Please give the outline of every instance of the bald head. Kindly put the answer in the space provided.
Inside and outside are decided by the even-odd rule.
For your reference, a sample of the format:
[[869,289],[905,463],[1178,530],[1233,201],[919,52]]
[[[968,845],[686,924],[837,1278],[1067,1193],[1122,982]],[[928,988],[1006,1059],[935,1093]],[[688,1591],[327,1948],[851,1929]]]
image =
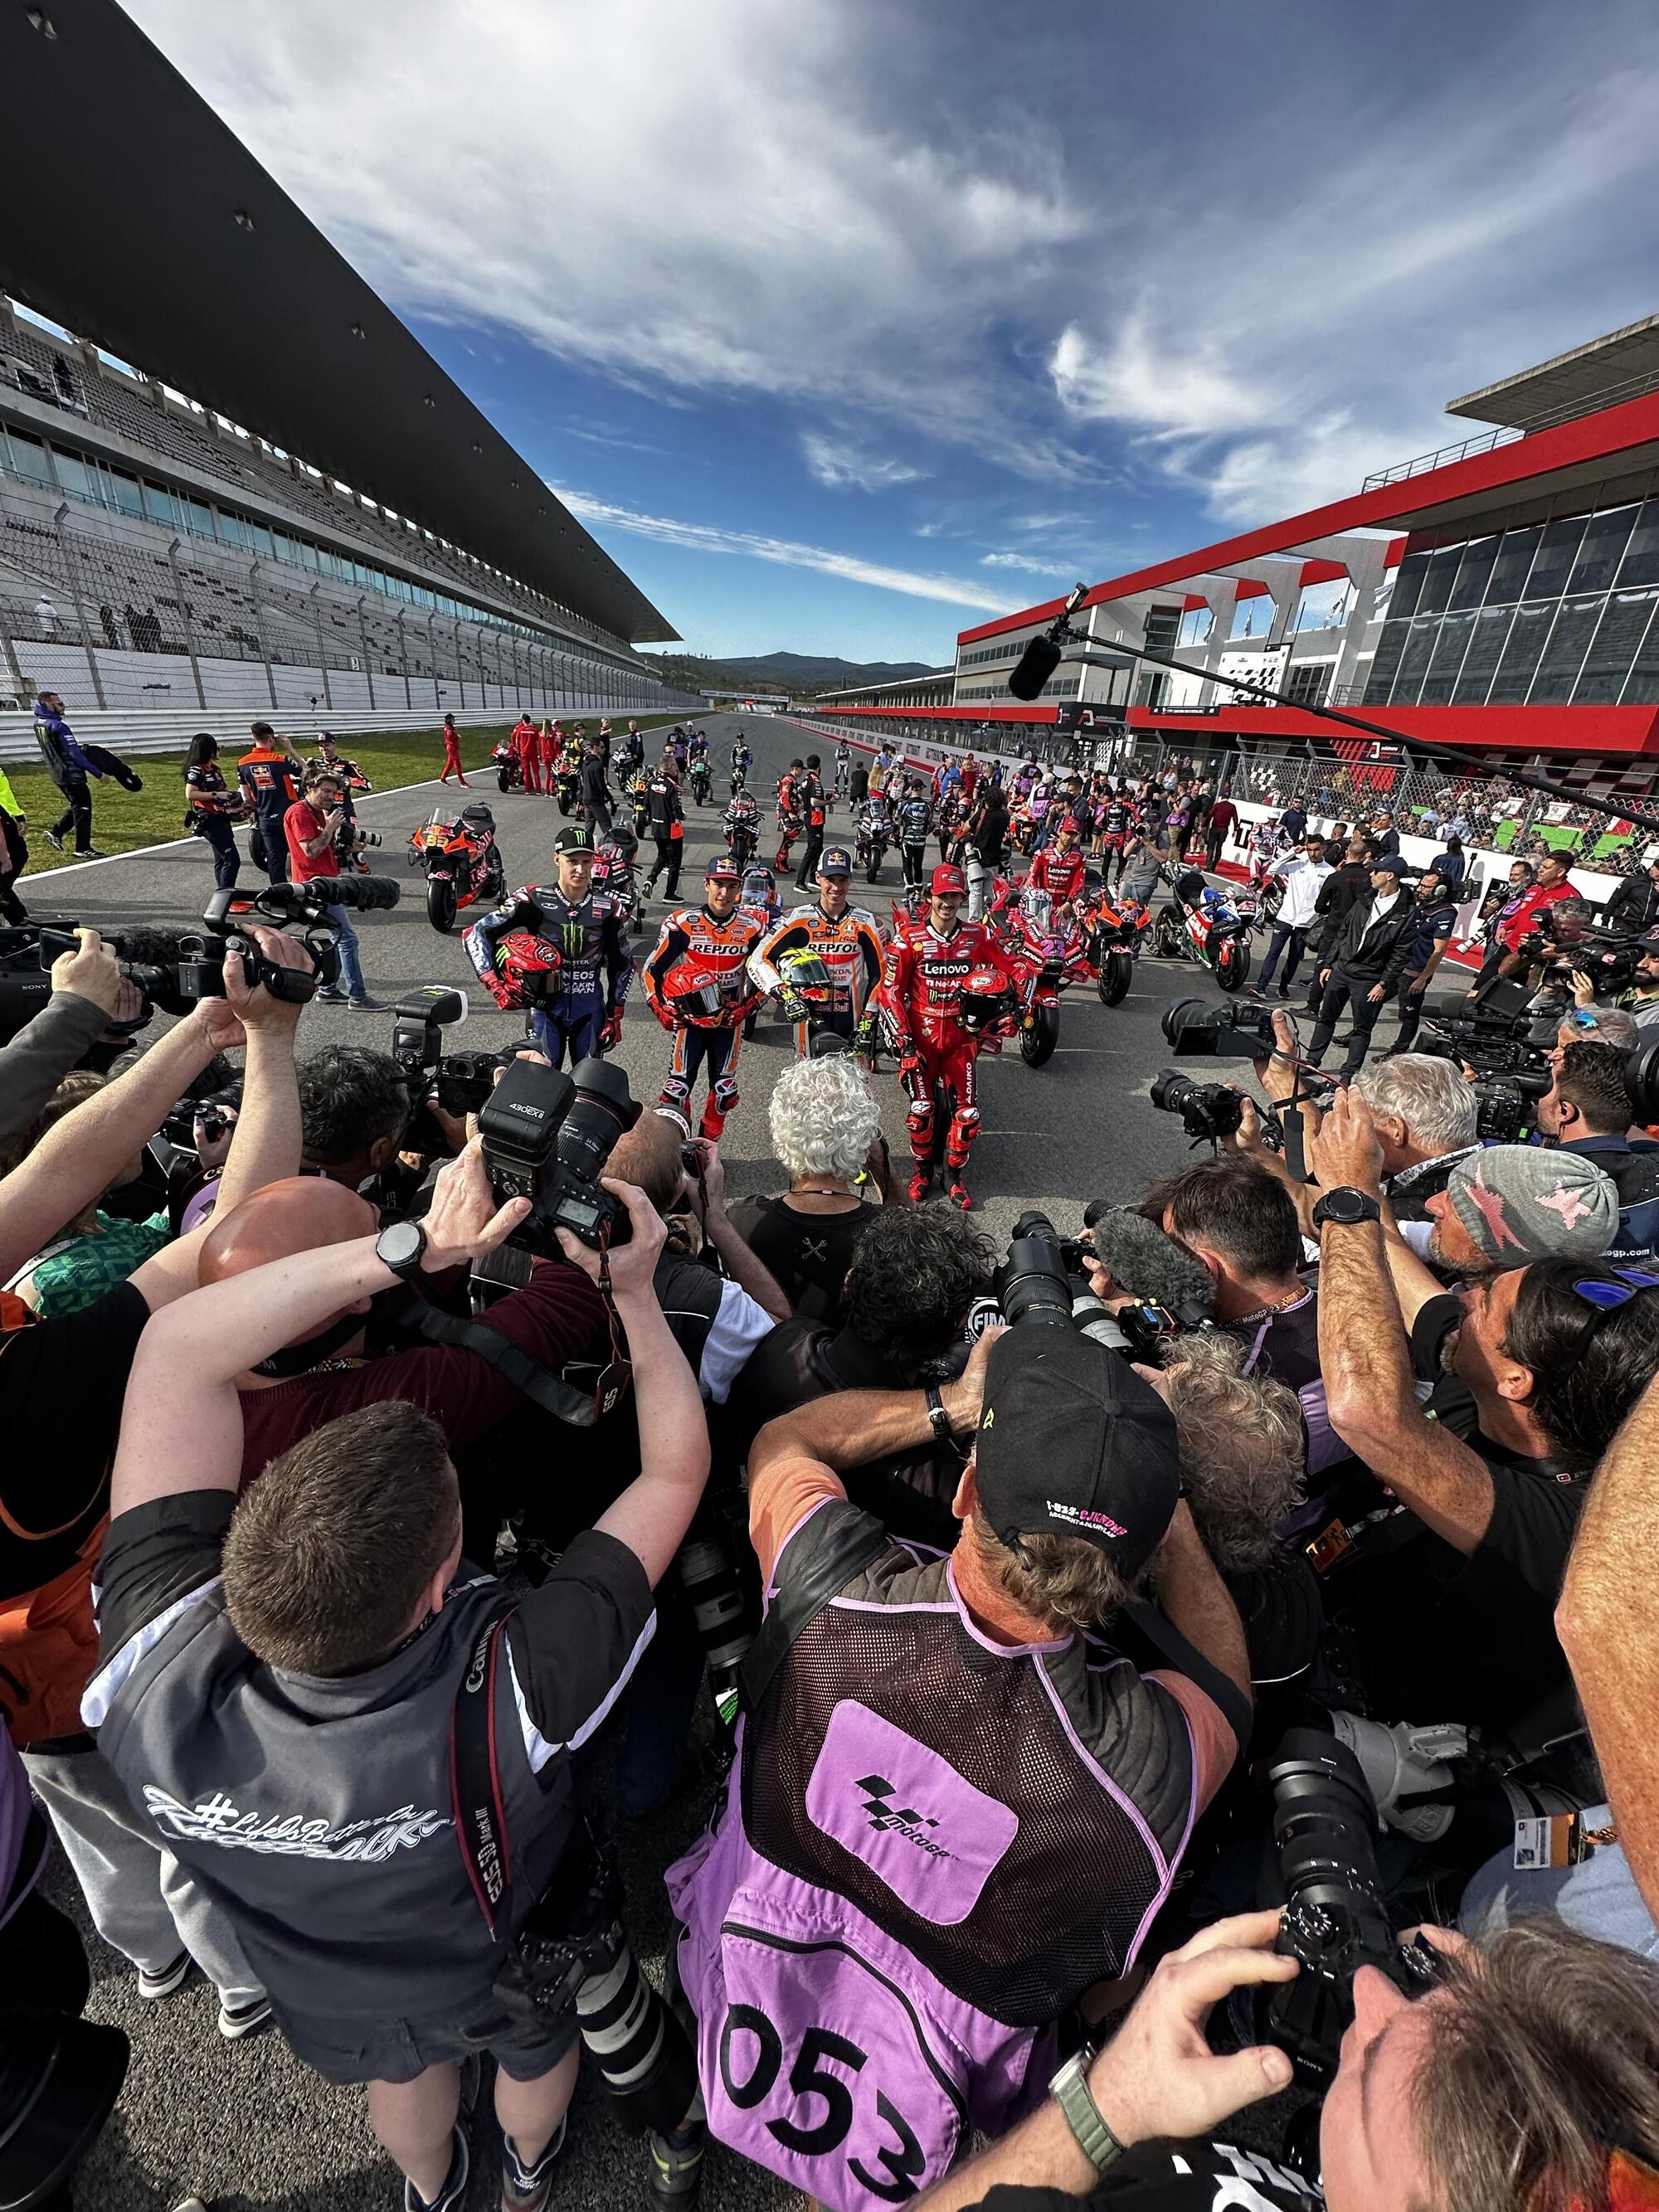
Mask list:
[[640,1187],[659,1212],[665,1212],[679,1192],[682,1176],[680,1146],[684,1139],[679,1127],[662,1114],[643,1113],[632,1129],[624,1133],[614,1145],[605,1173]]
[[379,1224],[375,1209],[354,1192],[319,1176],[289,1177],[262,1188],[228,1212],[218,1213],[204,1243],[198,1266],[198,1281],[204,1286],[307,1250],[356,1239],[375,1231]]

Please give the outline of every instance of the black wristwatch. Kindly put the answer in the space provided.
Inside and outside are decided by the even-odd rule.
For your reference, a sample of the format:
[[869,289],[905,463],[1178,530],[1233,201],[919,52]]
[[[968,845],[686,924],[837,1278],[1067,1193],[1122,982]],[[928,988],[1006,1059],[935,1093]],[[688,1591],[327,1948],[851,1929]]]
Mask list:
[[392,1223],[381,1231],[374,1246],[375,1256],[398,1279],[405,1281],[419,1272],[428,1245],[425,1231],[419,1222],[406,1220]]
[[1313,1209],[1312,1222],[1316,1228],[1322,1227],[1328,1220],[1340,1225],[1356,1225],[1364,1222],[1378,1222],[1381,1218],[1381,1204],[1376,1197],[1351,1187],[1338,1187],[1322,1196]]
[[924,1394],[928,1420],[935,1439],[941,1443],[949,1443],[951,1436],[951,1424],[937,1385],[931,1381],[926,1383]]

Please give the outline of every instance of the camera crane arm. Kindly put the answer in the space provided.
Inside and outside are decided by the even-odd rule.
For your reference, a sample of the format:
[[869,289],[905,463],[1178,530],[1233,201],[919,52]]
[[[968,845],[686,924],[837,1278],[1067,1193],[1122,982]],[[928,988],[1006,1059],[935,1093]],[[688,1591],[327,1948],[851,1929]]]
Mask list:
[[[1044,635],[1032,641],[1009,680],[1016,696],[1036,697],[1054,667],[1061,663],[1115,670],[1127,658],[1229,687],[1233,691],[1266,704],[1290,707],[1400,747],[1410,763],[1450,767],[1465,777],[1527,788],[1659,833],[1659,816],[1576,792],[1529,770],[1498,770],[1456,749],[1435,745],[1369,719],[1322,704],[1314,704],[1245,678],[1228,676],[1140,645],[1115,642],[1107,652],[1096,651],[1091,641],[1070,628],[1070,619],[1088,593],[1081,582],[1070,593],[1060,615]],[[1029,666],[1038,680],[1029,692],[1021,692],[1014,680]]]

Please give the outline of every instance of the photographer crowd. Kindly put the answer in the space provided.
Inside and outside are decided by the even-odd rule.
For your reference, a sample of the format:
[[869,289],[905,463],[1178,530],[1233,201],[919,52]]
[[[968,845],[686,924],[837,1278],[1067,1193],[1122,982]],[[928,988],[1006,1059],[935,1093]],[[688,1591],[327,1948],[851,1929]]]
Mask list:
[[[0,1067],[0,2202],[60,2207],[121,2086],[125,2039],[86,2021],[83,1946],[41,1883],[54,1847],[147,2004],[205,1976],[227,2039],[276,2033],[326,2082],[358,2085],[410,2212],[459,2212],[485,2142],[474,2105],[489,2082],[504,2212],[553,2201],[582,2056],[638,2155],[618,2191],[691,2203],[711,2139],[823,2206],[1368,2212],[1607,2212],[1659,2205],[1659,1657],[1646,1559],[1659,1486],[1659,1105],[1644,1006],[1659,1016],[1659,939],[1639,899],[1599,931],[1547,858],[1495,902],[1488,959],[1467,999],[1444,995],[1459,870],[1409,875],[1384,815],[1332,854],[1303,819],[1262,863],[1284,890],[1261,997],[1172,1004],[1164,1030],[1176,1056],[1253,1060],[1255,1093],[1164,1070],[1152,1096],[1211,1152],[1146,1189],[1103,1192],[1073,1222],[1026,1212],[1004,1249],[966,1212],[977,1033],[932,1035],[951,958],[996,1003],[1000,952],[945,861],[878,982],[842,847],[811,850],[820,902],[763,936],[720,857],[642,969],[651,1008],[694,1037],[647,1109],[611,1060],[632,968],[609,895],[592,892],[598,817],[561,831],[556,873],[476,924],[468,951],[487,982],[526,933],[557,980],[521,1049],[447,1053],[460,994],[436,987],[398,1003],[388,1042],[308,1046],[310,1000],[368,1001],[339,867],[349,763],[246,777],[275,888],[166,965],[140,933],[53,945]],[[800,1051],[769,1099],[772,1187],[729,1202],[720,1144],[744,1019],[765,987],[799,1020]],[[1046,872],[1131,845],[1110,787],[1038,811],[1017,794]],[[915,1172],[896,1171],[857,1044],[872,993],[897,1018]],[[1176,860],[1232,826],[1196,776],[1133,810]],[[653,1895],[614,1831],[675,1805],[696,1828]],[[236,802],[203,747],[191,803],[227,821]],[[629,1938],[667,1914],[660,1990]],[[927,805],[985,809],[958,773]],[[134,1057],[152,998],[179,1018]],[[1306,1040],[1285,1002],[1310,966]],[[1321,1069],[1346,1013],[1345,1079]],[[957,1054],[954,1094],[922,1079]]]

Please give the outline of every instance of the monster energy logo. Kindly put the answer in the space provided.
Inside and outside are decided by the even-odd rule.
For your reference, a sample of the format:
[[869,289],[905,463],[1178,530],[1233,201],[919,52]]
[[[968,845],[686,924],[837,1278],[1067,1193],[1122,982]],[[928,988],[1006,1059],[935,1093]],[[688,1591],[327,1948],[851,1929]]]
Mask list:
[[562,950],[566,957],[573,960],[580,957],[586,950],[586,927],[583,921],[562,923]]

